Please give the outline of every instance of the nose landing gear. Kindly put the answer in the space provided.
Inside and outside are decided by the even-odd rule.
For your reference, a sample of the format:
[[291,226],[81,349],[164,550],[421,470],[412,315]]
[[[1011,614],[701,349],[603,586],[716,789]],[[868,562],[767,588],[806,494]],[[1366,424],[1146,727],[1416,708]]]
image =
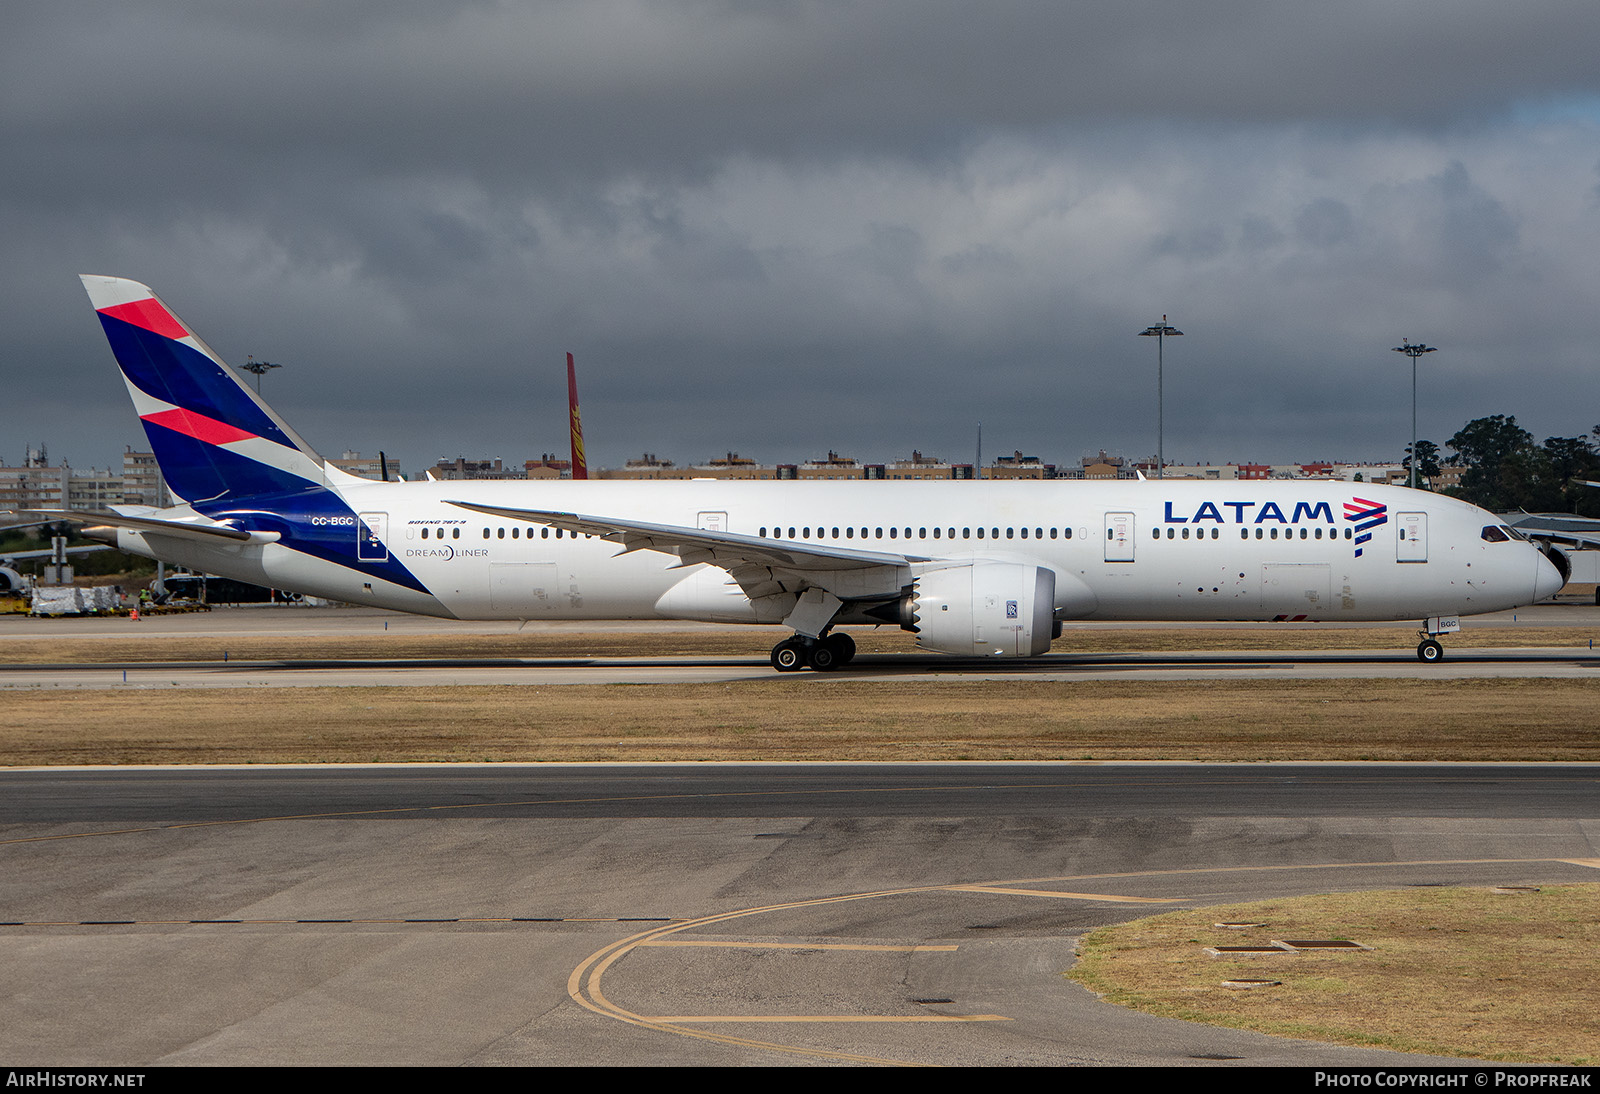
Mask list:
[[1444,656],[1444,647],[1435,637],[1442,634],[1458,632],[1460,628],[1459,617],[1430,617],[1422,622],[1422,626],[1418,633],[1422,639],[1417,648],[1417,658],[1424,663],[1431,664],[1441,662]]

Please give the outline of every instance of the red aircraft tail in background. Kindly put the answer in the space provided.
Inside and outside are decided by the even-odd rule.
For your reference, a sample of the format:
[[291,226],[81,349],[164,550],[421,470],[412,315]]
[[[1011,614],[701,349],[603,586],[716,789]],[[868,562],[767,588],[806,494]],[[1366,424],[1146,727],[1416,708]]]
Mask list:
[[569,398],[571,441],[571,475],[574,480],[588,479],[583,442],[575,375],[574,356],[570,351],[567,355],[567,375]]

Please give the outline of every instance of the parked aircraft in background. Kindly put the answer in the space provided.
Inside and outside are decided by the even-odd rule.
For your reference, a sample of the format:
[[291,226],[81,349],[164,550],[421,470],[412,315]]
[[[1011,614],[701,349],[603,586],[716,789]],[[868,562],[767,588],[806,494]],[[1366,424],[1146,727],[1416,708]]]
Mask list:
[[1523,606],[1555,594],[1563,580],[1552,562],[1495,516],[1462,502],[1404,488],[1319,482],[771,482],[491,481],[391,483],[356,478],[328,464],[145,286],[122,278],[83,277],[169,487],[182,503],[164,510],[124,507],[94,514],[99,536],[126,550],[249,582],[360,604],[457,619],[558,620],[676,619],[787,626],[793,633],[771,650],[780,671],[837,668],[855,653],[844,625],[887,624],[916,632],[920,647],[949,654],[1028,657],[1046,653],[1064,620],[1421,620],[1423,661],[1443,656],[1435,635],[1454,629],[1456,616]]

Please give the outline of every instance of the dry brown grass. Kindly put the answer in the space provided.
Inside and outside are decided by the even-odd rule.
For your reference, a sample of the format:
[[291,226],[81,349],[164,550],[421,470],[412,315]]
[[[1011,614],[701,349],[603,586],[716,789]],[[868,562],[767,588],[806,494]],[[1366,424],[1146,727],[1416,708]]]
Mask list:
[[[1551,887],[1536,893],[1498,894],[1482,889],[1409,890],[1325,895],[1177,912],[1099,930],[1083,939],[1081,961],[1070,975],[1113,1002],[1160,1015],[1282,1035],[1421,1053],[1524,1062],[1590,1064],[1600,1063],[1600,885]],[[1372,948],[1370,952],[1308,953],[1213,959],[1202,948],[1307,938],[1354,940]],[[1241,991],[1222,987],[1222,981],[1235,977],[1281,979],[1282,985]],[[1260,929],[1226,930],[1213,924],[1231,921],[1264,922]]]
[[224,690],[18,690],[5,693],[0,711],[0,764],[507,761],[802,760],[1456,760],[1600,760],[1600,680],[1111,682],[854,680],[774,677],[769,680],[720,684],[497,686]]

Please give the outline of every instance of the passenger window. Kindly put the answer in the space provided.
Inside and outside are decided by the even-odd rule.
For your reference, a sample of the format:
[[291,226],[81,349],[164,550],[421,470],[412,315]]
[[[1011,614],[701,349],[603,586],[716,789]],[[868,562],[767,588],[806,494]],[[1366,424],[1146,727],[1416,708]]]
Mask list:
[[977,528],[977,538],[981,540],[985,538],[984,528]]
[[875,529],[875,538],[879,539],[883,538],[883,530],[881,526]]
[[505,538],[505,527],[501,527],[497,529],[497,538],[501,539]]
[[1058,538],[1058,529],[1053,526],[1050,530],[1050,538],[1054,540]]
[[1187,526],[1182,529],[1181,538],[1185,540],[1190,539],[1190,530]]
[[425,527],[421,529],[421,539],[429,539],[429,529]]
[[[550,531],[548,525],[541,530],[541,538],[549,539]],[[486,530],[486,537],[487,535],[487,528]]]
[[1073,531],[1071,527],[1068,527],[1063,530],[1065,539],[1071,539],[1073,535]]
[[[1152,538],[1158,540],[1160,539],[1161,534],[1160,529],[1152,529]],[[1169,528],[1169,535],[1171,530]]]
[[491,534],[488,527],[484,527],[482,530],[483,538],[485,539],[489,539]]
[[790,527],[788,530],[788,537],[792,539],[796,537],[796,532],[794,527]]
[[853,527],[848,527],[845,529],[847,538],[853,538],[854,534],[854,530]]
[[519,528],[515,527],[512,527],[511,532],[511,538],[515,539],[519,539]]

